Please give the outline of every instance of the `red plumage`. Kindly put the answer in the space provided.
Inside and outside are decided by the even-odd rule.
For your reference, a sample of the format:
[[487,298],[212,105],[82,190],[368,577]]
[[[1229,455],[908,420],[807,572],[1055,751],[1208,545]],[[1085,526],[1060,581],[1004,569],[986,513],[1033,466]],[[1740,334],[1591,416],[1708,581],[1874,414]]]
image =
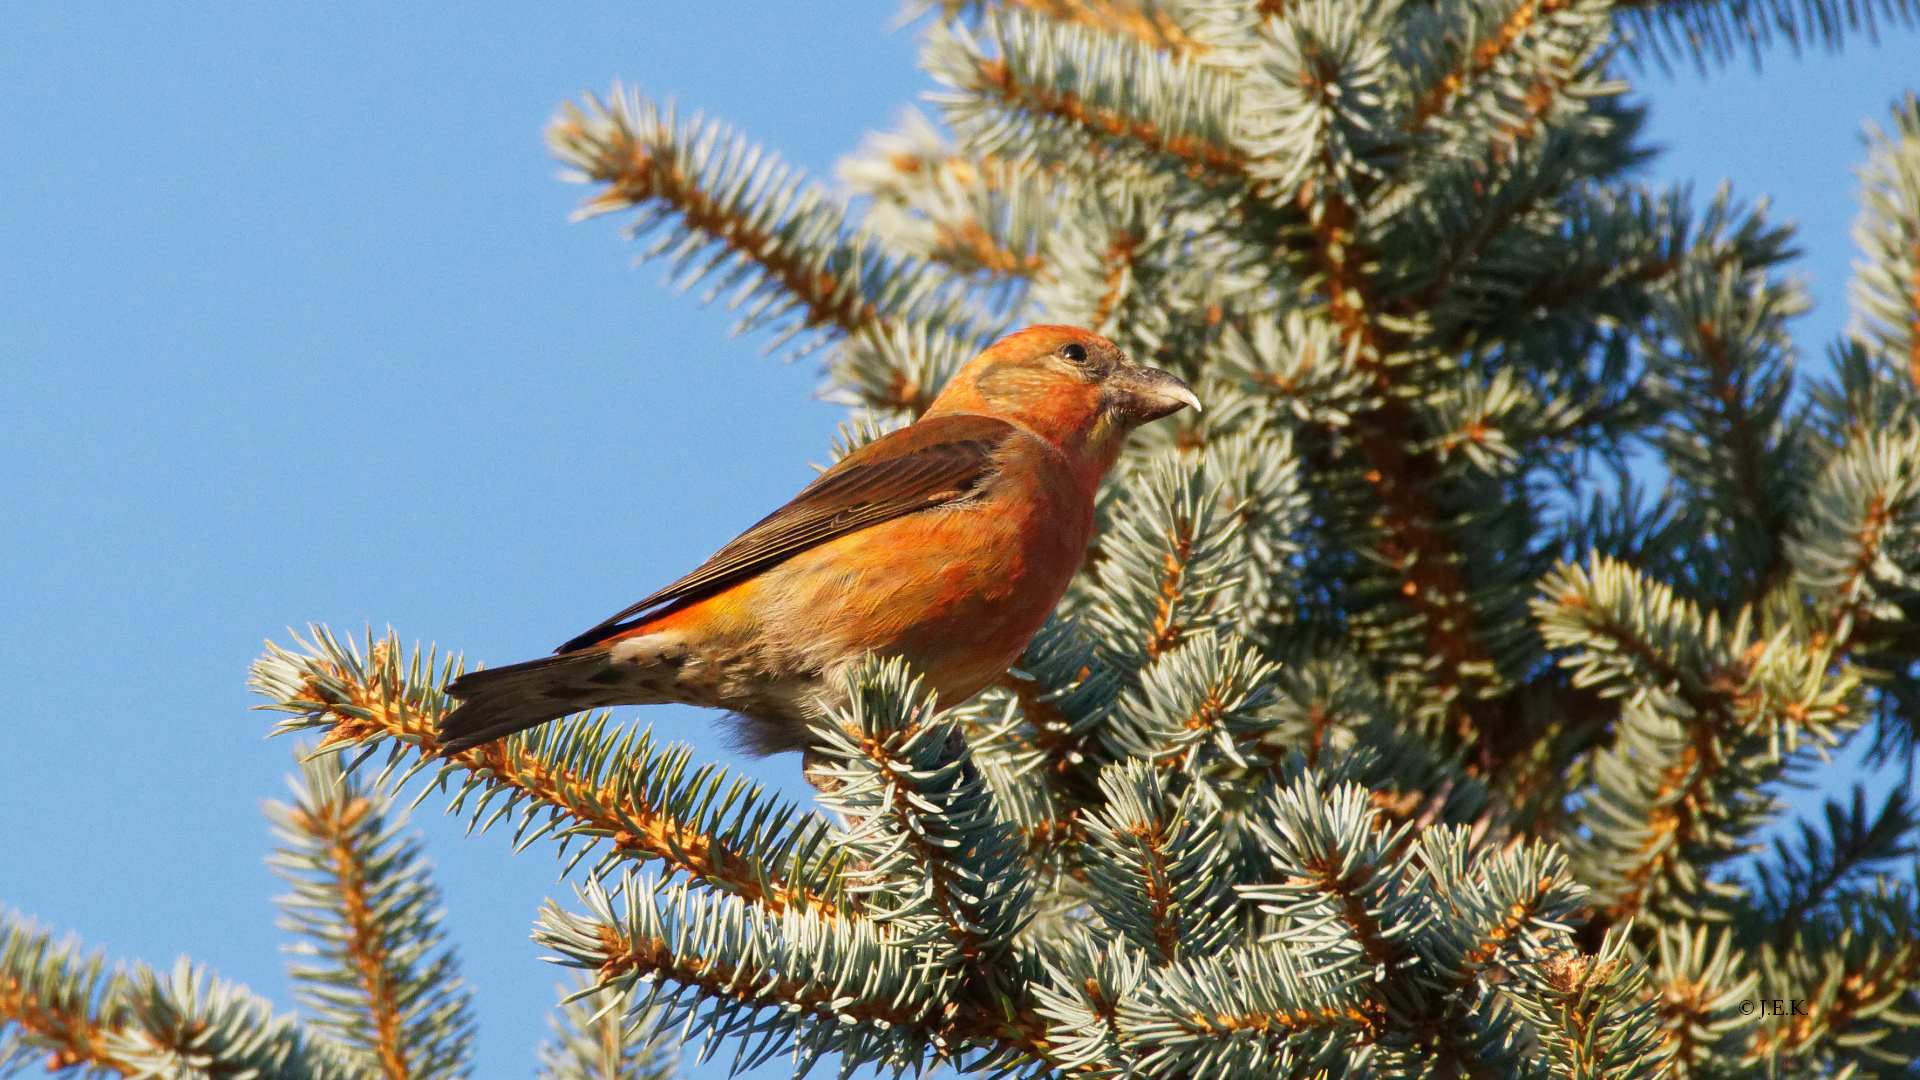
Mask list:
[[681,579],[563,645],[557,656],[463,675],[446,689],[464,703],[442,719],[443,748],[450,753],[587,708],[672,701],[725,709],[745,719],[748,742],[763,753],[808,747],[810,724],[847,697],[846,672],[866,654],[902,657],[948,705],[958,704],[996,679],[1015,661],[1065,591],[1092,536],[1095,492],[1132,428],[1198,400],[1172,375],[1135,365],[1105,338],[1077,328],[1038,325],[1004,338],[961,369],[918,422],[855,450],[789,502]]

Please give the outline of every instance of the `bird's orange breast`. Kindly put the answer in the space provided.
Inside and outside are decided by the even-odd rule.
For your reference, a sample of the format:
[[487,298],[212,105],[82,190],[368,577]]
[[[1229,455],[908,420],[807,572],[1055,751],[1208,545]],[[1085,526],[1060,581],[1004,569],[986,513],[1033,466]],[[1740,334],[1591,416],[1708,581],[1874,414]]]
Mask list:
[[652,623],[644,632],[674,631],[718,645],[722,640],[753,641],[777,667],[822,673],[862,653],[904,657],[948,705],[957,704],[986,686],[1012,665],[1061,597],[1081,562],[1094,525],[1092,493],[1055,449],[1033,442],[1010,448],[992,479],[974,498],[885,521],[802,552],[736,587]]

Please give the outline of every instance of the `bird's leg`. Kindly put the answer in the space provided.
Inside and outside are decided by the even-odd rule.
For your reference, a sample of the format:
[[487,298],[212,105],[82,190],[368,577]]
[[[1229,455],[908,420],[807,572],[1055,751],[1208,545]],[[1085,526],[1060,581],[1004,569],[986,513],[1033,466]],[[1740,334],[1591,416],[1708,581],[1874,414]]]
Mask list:
[[962,787],[983,779],[968,753],[969,747],[960,724],[956,723],[950,728],[945,744],[941,762],[943,766],[965,757],[961,779]]

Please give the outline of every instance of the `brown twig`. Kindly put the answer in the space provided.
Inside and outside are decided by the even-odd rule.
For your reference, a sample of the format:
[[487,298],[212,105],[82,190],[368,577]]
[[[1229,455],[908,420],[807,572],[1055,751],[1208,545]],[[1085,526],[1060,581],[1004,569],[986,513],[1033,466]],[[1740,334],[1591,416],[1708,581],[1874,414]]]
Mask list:
[[977,220],[970,217],[958,222],[935,223],[936,248],[932,255],[963,269],[983,269],[1009,277],[1033,277],[1044,267],[1044,261],[1036,254],[1019,254],[1004,246]]
[[1381,1026],[1378,1018],[1356,1009],[1323,1007],[1236,1014],[1216,1013],[1211,1015],[1196,1013],[1187,1015],[1188,1030],[1212,1036],[1248,1031],[1288,1034],[1357,1025],[1369,1039]]
[[[1426,650],[1438,663],[1432,678],[1453,732],[1468,743],[1478,740],[1485,725],[1474,716],[1471,703],[1488,681],[1491,659],[1478,642],[1476,623],[1459,563],[1460,557],[1439,530],[1439,512],[1428,489],[1437,468],[1431,454],[1407,449],[1421,440],[1416,419],[1406,403],[1393,393],[1395,378],[1381,359],[1404,343],[1377,326],[1372,280],[1364,268],[1368,256],[1355,237],[1356,214],[1342,196],[1328,195],[1314,217],[1312,257],[1320,273],[1329,316],[1361,358],[1383,400],[1377,408],[1354,417],[1353,434],[1370,467],[1365,476],[1381,505],[1380,523],[1386,534],[1380,554],[1402,574],[1401,596],[1420,617]],[[1497,765],[1482,754],[1481,768],[1491,773]],[[1311,191],[1302,191],[1303,209],[1311,204]]]
[[1177,604],[1181,597],[1194,542],[1194,522],[1181,520],[1167,537],[1170,545],[1162,560],[1162,578],[1148,640],[1144,643],[1144,653],[1149,661],[1157,659],[1181,643],[1187,637],[1187,629],[1175,617]]
[[[1909,322],[1907,329],[1909,340],[1908,373],[1910,378],[1916,385],[1920,385],[1920,313]],[[1916,243],[1914,252],[1917,268],[1910,277],[1908,299],[1913,310],[1920,312],[1920,243]]]
[[[1891,515],[1884,492],[1877,492],[1870,501],[1866,523],[1856,537],[1860,550],[1847,569],[1844,584],[1838,591],[1843,597],[1860,588],[1862,579],[1870,577],[1880,557]],[[1826,638],[1836,644],[1835,653],[1847,653],[1871,618],[1871,607],[1857,599],[1849,598],[1841,601],[1830,615]]]
[[1136,251],[1140,238],[1130,230],[1122,229],[1111,240],[1105,256],[1106,270],[1103,290],[1091,321],[1091,326],[1100,327],[1107,323],[1115,313],[1122,298],[1128,274],[1134,265]]

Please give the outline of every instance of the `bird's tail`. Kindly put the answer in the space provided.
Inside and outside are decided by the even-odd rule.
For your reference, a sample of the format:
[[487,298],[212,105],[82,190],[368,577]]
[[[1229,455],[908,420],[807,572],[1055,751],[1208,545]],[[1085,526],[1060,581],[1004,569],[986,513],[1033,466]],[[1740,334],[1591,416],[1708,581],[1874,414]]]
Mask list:
[[463,674],[445,687],[445,692],[463,703],[440,719],[439,732],[443,753],[456,753],[576,712],[633,700],[617,690],[618,678],[609,679],[611,665],[606,649],[590,649],[494,668],[487,668]]

